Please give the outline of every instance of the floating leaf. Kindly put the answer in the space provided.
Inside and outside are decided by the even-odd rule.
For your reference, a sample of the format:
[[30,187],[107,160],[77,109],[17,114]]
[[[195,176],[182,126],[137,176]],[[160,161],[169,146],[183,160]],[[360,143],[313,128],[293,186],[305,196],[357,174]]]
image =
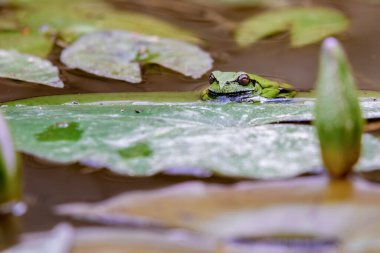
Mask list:
[[[7,106],[4,110],[14,132],[19,150],[47,159],[59,162],[78,162],[95,167],[106,167],[117,173],[131,175],[147,176],[168,170],[186,171],[190,173],[201,170],[231,176],[258,178],[277,178],[290,177],[302,173],[314,171],[322,166],[313,127],[296,125],[260,125],[274,122],[313,119],[314,100],[308,99],[294,100],[288,103],[270,103],[258,104],[230,103],[226,104],[198,102],[188,103],[157,103],[124,101],[117,101],[122,97],[127,98],[127,95],[92,95],[104,101],[85,104],[80,95],[74,97],[82,103],[68,103],[56,96],[51,98],[54,102],[66,103],[61,105],[21,106]],[[41,133],[50,132],[50,127],[59,125],[65,122],[77,122],[76,129],[81,130],[81,138],[73,139],[58,138],[53,141],[40,141]],[[379,158],[374,152],[380,145],[380,140],[367,134],[364,139],[364,155],[357,168],[366,170],[376,168],[380,162]],[[371,99],[362,102],[363,109],[367,117],[380,117],[380,102]],[[161,92],[154,95],[163,98]],[[27,100],[29,104],[33,104],[32,100]]]
[[[20,28],[16,18],[9,12],[3,11],[1,14],[0,18],[1,18],[0,28],[0,32],[17,32]],[[5,5],[6,7],[5,3],[2,3],[1,0],[0,0],[0,8],[3,8]]]
[[[219,186],[196,182],[191,182],[162,189],[122,194],[111,199],[93,204],[82,203],[61,205],[57,209],[58,213],[69,215],[79,218],[89,219],[93,222],[109,220],[105,223],[121,224],[135,222],[141,227],[140,221],[159,224],[162,229],[134,229],[103,227],[73,228],[60,224],[51,231],[23,235],[22,242],[3,253],[34,253],[55,252],[86,253],[120,252],[169,253],[175,252],[194,253],[231,252],[330,252],[363,253],[378,252],[380,231],[378,226],[379,214],[378,209],[380,192],[377,186],[357,179],[349,181],[328,182],[325,177],[317,178],[313,177],[281,182],[247,182],[229,186]],[[161,226],[177,227],[175,229],[165,229]]]
[[116,29],[120,29],[154,35],[175,38],[195,43],[200,43],[200,40],[192,33],[183,29],[178,28],[168,23],[147,15],[126,11],[120,11],[115,9],[103,0],[84,0],[78,1],[70,0],[64,1],[60,0],[40,1],[18,0],[12,0],[8,2],[17,6],[17,8],[13,8],[10,14],[0,16],[1,21],[0,28],[0,49],[9,49],[42,57],[46,57],[50,51],[54,42],[53,38],[58,37],[66,42],[71,43],[81,35],[99,30]]
[[380,190],[377,186],[356,178],[353,180],[329,182],[324,176],[279,182],[247,182],[229,186],[211,185],[200,182],[190,182],[166,188],[155,190],[126,193],[98,203],[78,203],[61,205],[56,209],[59,214],[68,215],[77,218],[105,223],[120,224],[130,224],[136,222],[179,228],[183,228],[203,234],[207,238],[218,238],[218,251],[223,252],[330,252],[361,253],[378,252],[380,248],[378,241],[380,234],[378,223],[380,216],[378,211]]
[[349,25],[349,21],[343,14],[338,11],[333,9],[312,7],[298,7],[294,8],[291,8],[269,11],[262,14],[256,15],[242,22],[239,26],[236,31],[235,37],[238,44],[243,47],[248,46],[268,36],[287,31],[289,28],[291,35],[291,43],[293,47],[299,47],[318,42],[324,38],[334,34],[337,34],[345,31]]
[[[50,105],[77,104],[102,104],[100,103],[109,104],[116,104],[122,101],[136,101],[160,102],[173,103],[194,102],[199,100],[200,96],[199,92],[194,91],[192,92],[134,92],[102,93],[74,94],[67,95],[45,96],[12,101],[5,103],[6,106],[25,105],[29,106]],[[380,93],[374,92],[370,93],[369,97],[379,97]],[[299,94],[305,95],[309,93],[300,92]]]
[[[72,94],[66,95],[45,96],[39,97],[29,98],[7,102],[3,104],[12,106],[17,105],[39,106],[37,105],[59,105],[72,103],[73,104],[101,104],[101,103],[110,105],[120,103],[127,101],[132,102],[146,102],[151,103],[155,102],[164,103],[176,103],[195,102],[200,100],[200,91],[188,91],[186,92],[151,92],[105,93]],[[362,98],[362,103],[366,109],[366,118],[372,118],[377,117],[377,103],[372,103],[380,100],[380,92],[361,90],[357,94]],[[291,100],[294,102],[307,102],[307,100],[313,102],[316,94],[313,90],[312,92],[297,92],[295,100]]]
[[98,30],[119,29],[147,34],[180,39],[195,43],[201,42],[194,34],[190,32],[148,15],[138,13],[134,12],[117,10],[104,0],[83,0],[79,1],[71,0],[64,1],[60,0],[40,1],[12,1],[22,6],[16,13],[19,18],[19,22],[21,26],[28,27],[32,33],[39,33],[60,34],[65,41],[70,42],[74,41],[80,35]]
[[203,51],[196,46],[183,42],[171,39],[165,39],[120,31],[109,31],[107,32],[98,32],[85,35],[63,51],[61,57],[61,61],[71,68],[78,68],[90,73],[98,75],[134,83],[141,82],[141,77],[139,63],[144,62],[155,63],[194,78],[199,78],[212,67],[212,59],[209,54]]
[[204,4],[208,4],[220,6],[221,5],[231,6],[234,7],[259,6],[271,7],[282,6],[289,4],[291,2],[288,0],[205,0],[186,0],[189,1]]
[[48,232],[23,235],[23,241],[18,245],[2,252],[5,253],[94,253],[115,252],[164,253],[213,253],[216,246],[215,240],[208,238],[203,238],[199,235],[185,231],[149,231],[133,229],[109,228],[92,227],[75,229],[65,224],[59,224],[52,230]]
[[4,253],[69,253],[71,250],[72,241],[74,240],[74,229],[70,225],[64,224],[59,224],[52,230],[47,233],[43,234],[38,234],[30,237],[26,239],[20,244],[9,249],[2,251]]
[[59,77],[58,69],[47,60],[41,58],[26,54],[22,54],[15,51],[0,50],[0,77],[10,78],[20,80],[36,83],[44,84],[50,86],[58,88],[62,88],[64,85]]
[[355,163],[359,160],[361,149],[361,140],[363,128],[363,121],[355,82],[352,71],[344,51],[337,40],[333,38],[328,38],[323,43],[321,52],[319,76],[317,84],[317,92],[318,96],[316,106],[316,122],[321,149],[322,157],[326,168],[332,177],[343,177],[348,175],[351,171]]
[[42,57],[46,57],[52,48],[53,42],[50,38],[40,34],[26,34],[24,35],[20,33],[0,33],[0,50],[3,49],[12,50],[16,50],[21,53],[31,54],[37,56]]

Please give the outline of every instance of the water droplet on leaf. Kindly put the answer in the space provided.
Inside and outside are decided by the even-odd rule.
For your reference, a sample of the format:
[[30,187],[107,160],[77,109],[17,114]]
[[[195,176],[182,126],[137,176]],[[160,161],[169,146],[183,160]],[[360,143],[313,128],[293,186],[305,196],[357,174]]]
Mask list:
[[59,122],[55,124],[57,125],[56,126],[59,128],[66,128],[70,125],[66,122]]

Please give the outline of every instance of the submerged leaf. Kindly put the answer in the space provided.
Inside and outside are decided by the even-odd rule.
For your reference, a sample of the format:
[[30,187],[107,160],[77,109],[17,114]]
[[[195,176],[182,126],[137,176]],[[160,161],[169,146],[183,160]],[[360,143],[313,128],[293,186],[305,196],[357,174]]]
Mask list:
[[[226,104],[195,102],[191,103],[156,103],[124,101],[107,101],[107,96],[103,94],[103,101],[98,103],[31,106],[7,106],[4,110],[14,132],[18,149],[43,158],[59,162],[80,162],[93,167],[106,167],[117,173],[131,175],[147,176],[169,170],[184,171],[201,170],[229,176],[270,179],[288,177],[317,170],[321,167],[317,142],[313,127],[296,125],[260,125],[273,122],[311,119],[314,106],[313,100],[294,100],[288,103],[270,103],[258,104],[230,103]],[[82,137],[74,141],[63,139],[59,141],[42,141],[37,138],[45,130],[63,122],[78,122]],[[364,139],[364,155],[357,168],[369,170],[377,167],[380,162],[379,158],[373,151],[380,146],[380,140],[367,134]],[[363,109],[367,117],[380,117],[380,101],[362,101]],[[61,101],[56,96],[54,101]],[[75,96],[81,101],[80,96]]]
[[54,87],[58,88],[62,88],[64,85],[59,77],[58,69],[49,61],[41,58],[26,54],[22,54],[15,51],[0,50],[0,77],[2,77],[26,81],[36,83],[43,84]]
[[247,182],[229,186],[211,185],[200,182],[191,182],[177,185],[163,189],[126,193],[98,203],[77,203],[58,206],[57,212],[62,215],[67,215],[81,219],[116,224],[130,224],[136,221],[170,227],[183,228],[203,234],[205,237],[218,239],[219,252],[332,252],[361,253],[378,252],[380,248],[378,241],[380,234],[379,224],[380,214],[378,210],[380,190],[377,186],[356,178],[353,180],[329,182],[324,176],[279,182]]
[[258,15],[256,15],[242,22],[239,26],[236,31],[235,37],[238,44],[243,47],[248,46],[268,36],[287,31],[289,28],[291,35],[291,43],[293,47],[299,47],[318,42],[324,38],[334,34],[337,34],[345,31],[349,25],[349,21],[343,14],[338,11],[333,9],[312,7],[298,7],[294,8],[291,8],[275,10]]
[[86,35],[82,37],[62,52],[61,61],[71,68],[78,68],[90,73],[98,75],[134,83],[141,82],[141,77],[139,63],[144,62],[155,63],[194,78],[199,78],[212,67],[212,59],[209,54],[203,51],[198,47],[187,43],[171,39],[165,39],[120,31],[109,31],[107,32],[98,32]]

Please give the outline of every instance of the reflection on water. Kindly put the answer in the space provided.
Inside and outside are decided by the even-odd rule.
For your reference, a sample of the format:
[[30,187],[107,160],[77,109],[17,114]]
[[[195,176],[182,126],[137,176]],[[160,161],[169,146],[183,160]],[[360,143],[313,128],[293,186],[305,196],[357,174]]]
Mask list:
[[0,213],[0,250],[1,250],[10,245],[17,243],[18,239],[18,235],[20,234],[21,230],[20,224],[19,222],[19,218],[9,214],[7,215],[1,215]]
[[250,237],[236,238],[225,243],[223,248],[223,252],[227,253],[229,252],[233,253],[254,252],[279,252],[283,253],[306,252],[317,252],[321,253],[326,252],[336,252],[340,241],[336,238],[326,238],[310,235],[311,236],[303,235],[295,235],[281,234],[279,235],[256,237]]

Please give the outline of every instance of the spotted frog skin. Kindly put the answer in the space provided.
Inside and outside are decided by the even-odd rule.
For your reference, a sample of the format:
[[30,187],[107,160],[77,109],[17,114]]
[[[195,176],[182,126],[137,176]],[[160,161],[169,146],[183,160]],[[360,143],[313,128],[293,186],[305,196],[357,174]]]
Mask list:
[[251,102],[258,98],[270,99],[281,98],[293,98],[296,94],[295,88],[290,84],[277,82],[272,80],[266,79],[257,75],[243,72],[231,72],[213,71],[209,77],[210,86],[201,93],[201,100],[214,100],[222,97],[231,101],[244,102]]

